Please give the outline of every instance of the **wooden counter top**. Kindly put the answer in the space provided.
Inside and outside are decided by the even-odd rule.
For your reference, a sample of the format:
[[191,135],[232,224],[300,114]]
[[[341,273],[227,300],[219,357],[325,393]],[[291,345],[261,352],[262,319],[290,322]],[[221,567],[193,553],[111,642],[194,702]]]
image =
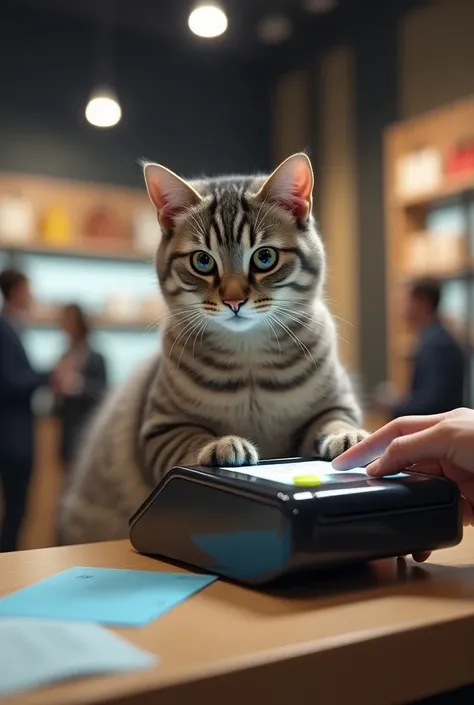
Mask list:
[[[468,530],[461,546],[434,554],[422,567],[409,561],[383,560],[362,571],[337,579],[323,579],[312,594],[289,597],[266,595],[219,581],[148,626],[116,630],[127,639],[162,657],[157,668],[130,674],[76,680],[2,700],[2,705],[70,705],[108,703],[128,705],[191,705],[200,699],[207,705],[253,705],[286,705],[296,697],[302,702],[329,705],[395,705],[474,682],[472,647],[474,640],[474,530]],[[137,555],[127,541],[83,546],[53,548],[0,555],[0,594],[6,594],[75,565],[157,570],[178,570],[157,561]]]

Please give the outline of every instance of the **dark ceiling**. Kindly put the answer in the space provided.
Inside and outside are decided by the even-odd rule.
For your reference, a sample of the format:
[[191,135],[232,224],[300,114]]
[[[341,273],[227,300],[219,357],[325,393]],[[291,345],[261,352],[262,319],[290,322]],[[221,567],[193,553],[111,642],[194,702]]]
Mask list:
[[[290,47],[295,48],[310,39],[313,46],[337,29],[373,19],[381,11],[398,11],[408,4],[407,0],[338,0],[334,2],[335,8],[327,12],[311,12],[304,6],[312,0],[221,0],[221,5],[225,8],[229,21],[228,31],[222,36],[212,40],[204,40],[192,35],[187,26],[188,15],[195,3],[190,0],[7,0],[7,4],[21,10],[67,16],[74,19],[97,23],[105,12],[112,13],[114,24],[117,28],[155,38],[165,44],[169,44],[176,50],[217,50],[252,57],[266,52],[271,55]],[[279,15],[289,20],[292,30],[291,35],[284,41],[276,45],[267,45],[259,35],[259,27],[266,17]]]
[[[74,15],[86,19],[94,20],[99,17],[104,6],[113,6],[116,23],[123,28],[154,36],[182,42],[188,36],[187,17],[194,4],[193,0],[79,0],[15,0],[16,4]],[[256,40],[258,22],[265,16],[283,13],[290,18],[296,29],[300,23],[313,19],[304,9],[305,0],[224,0],[220,3],[226,11],[229,18],[229,28],[225,39],[249,42]]]

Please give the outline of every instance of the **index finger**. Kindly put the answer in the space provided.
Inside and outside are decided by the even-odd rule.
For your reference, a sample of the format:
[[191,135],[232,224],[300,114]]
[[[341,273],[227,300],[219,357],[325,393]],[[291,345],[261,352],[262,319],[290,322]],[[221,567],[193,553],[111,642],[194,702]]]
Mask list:
[[427,429],[435,425],[445,418],[445,414],[436,414],[438,415],[412,416],[401,417],[393,420],[333,460],[332,465],[335,470],[348,470],[358,467],[364,467],[382,454],[394,439],[398,437],[407,435]]

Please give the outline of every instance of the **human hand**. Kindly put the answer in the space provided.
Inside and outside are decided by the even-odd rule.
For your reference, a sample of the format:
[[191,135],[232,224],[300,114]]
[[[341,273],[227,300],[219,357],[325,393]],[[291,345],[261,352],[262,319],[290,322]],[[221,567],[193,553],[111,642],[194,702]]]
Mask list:
[[[338,470],[348,470],[355,467],[365,466],[369,475],[379,477],[405,471],[445,477],[455,482],[459,487],[462,497],[463,521],[464,525],[474,525],[474,410],[461,408],[444,414],[428,416],[403,417],[392,421],[341,455],[333,461],[333,467]],[[424,555],[418,559],[424,559],[428,556]]]
[[62,361],[53,372],[51,376],[51,385],[55,394],[62,395],[74,394],[81,384],[81,378],[75,366],[66,361]]

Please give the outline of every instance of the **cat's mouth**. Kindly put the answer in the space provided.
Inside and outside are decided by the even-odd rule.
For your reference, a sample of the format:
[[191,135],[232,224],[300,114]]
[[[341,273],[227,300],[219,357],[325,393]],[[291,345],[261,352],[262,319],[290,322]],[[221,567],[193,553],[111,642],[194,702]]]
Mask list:
[[247,324],[252,320],[247,317],[244,317],[240,315],[238,315],[228,319],[229,322],[234,324],[238,327]]
[[229,330],[239,331],[243,331],[251,328],[255,326],[256,322],[256,317],[252,316],[245,316],[240,313],[236,315],[227,316],[224,318],[220,318],[219,323],[224,327]]

